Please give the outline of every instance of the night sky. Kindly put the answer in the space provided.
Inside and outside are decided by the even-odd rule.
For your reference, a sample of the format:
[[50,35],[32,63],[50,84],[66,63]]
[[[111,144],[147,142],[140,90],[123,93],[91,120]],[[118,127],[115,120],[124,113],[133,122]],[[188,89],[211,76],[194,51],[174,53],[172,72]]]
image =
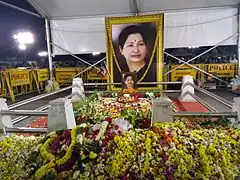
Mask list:
[[[28,59],[38,58],[37,53],[40,51],[47,51],[45,37],[44,20],[40,18],[30,15],[24,13],[10,8],[2,5],[0,3],[0,58],[7,57],[23,57],[24,53],[23,52],[19,52],[19,49],[17,44],[13,38],[14,34],[20,31],[24,31],[24,30],[32,32],[34,34],[35,40],[34,44],[28,47],[25,51]],[[36,12],[32,7],[26,0],[3,0],[3,1],[11,4],[25,9],[36,13]]]

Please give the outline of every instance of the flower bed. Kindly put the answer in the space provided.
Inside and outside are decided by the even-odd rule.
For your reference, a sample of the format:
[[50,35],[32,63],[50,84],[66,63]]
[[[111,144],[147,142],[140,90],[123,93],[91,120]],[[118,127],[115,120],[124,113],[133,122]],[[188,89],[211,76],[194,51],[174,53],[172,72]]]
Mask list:
[[175,112],[177,109],[174,103],[166,96],[162,94],[158,93],[142,93],[122,94],[107,93],[103,94],[95,94],[89,98],[83,101],[74,104],[74,111],[76,118],[77,124],[81,124],[82,122],[86,122],[95,123],[103,121],[106,117],[117,118],[124,118],[128,120],[135,128],[146,128],[150,126],[151,121],[151,117],[152,99],[160,97],[172,102],[172,108]]
[[[78,126],[71,130],[54,132],[46,136],[34,137],[25,137],[13,135],[0,141],[0,179],[110,179],[196,179],[235,179],[235,177],[240,175],[240,129],[230,128],[228,122],[224,119],[182,119],[178,121],[170,123],[156,123],[149,127],[151,114],[151,98],[162,97],[169,99],[161,94],[157,95],[152,93],[140,94],[135,94],[130,95],[118,94],[96,94],[85,100],[74,104],[74,111],[77,118]],[[171,107],[175,110],[174,103]],[[39,122],[36,122],[37,127]]]
[[107,120],[95,126],[91,124],[83,124],[70,131],[56,132],[52,133],[46,137],[24,137],[13,136],[6,138],[0,142],[1,151],[0,152],[0,179],[61,179],[65,178],[72,179],[175,179],[201,179],[205,178],[218,179],[232,179],[239,174],[240,155],[240,131],[235,129],[223,128],[212,129],[194,128],[187,127],[185,123],[181,122],[169,123],[160,123],[154,124],[152,128],[143,130],[141,129],[132,129],[125,131],[108,118]]

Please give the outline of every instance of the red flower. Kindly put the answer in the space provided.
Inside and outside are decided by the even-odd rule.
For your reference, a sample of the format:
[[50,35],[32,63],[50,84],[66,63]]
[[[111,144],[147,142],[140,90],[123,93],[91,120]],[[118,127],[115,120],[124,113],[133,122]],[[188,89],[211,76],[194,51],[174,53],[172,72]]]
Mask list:
[[107,117],[105,120],[109,123],[111,123],[112,122],[112,118],[111,117]]
[[147,119],[146,121],[145,119],[145,122],[148,126],[151,125],[151,120]]
[[120,129],[118,132],[119,135],[122,135],[122,131]]
[[117,125],[115,125],[115,130],[118,130],[119,128],[119,126]]
[[102,146],[106,146],[108,142],[107,138],[106,140],[105,138],[102,142]]

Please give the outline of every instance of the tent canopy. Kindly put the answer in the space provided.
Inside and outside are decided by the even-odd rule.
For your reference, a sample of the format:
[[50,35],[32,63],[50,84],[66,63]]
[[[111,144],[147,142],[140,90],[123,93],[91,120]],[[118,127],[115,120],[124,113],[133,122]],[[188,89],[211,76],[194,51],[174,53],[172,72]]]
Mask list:
[[175,11],[187,9],[211,8],[218,7],[237,6],[240,2],[240,0],[27,0],[41,15],[50,19],[59,19],[79,17],[85,17],[117,15],[121,15],[125,14],[130,15],[137,13],[148,13],[164,11]]

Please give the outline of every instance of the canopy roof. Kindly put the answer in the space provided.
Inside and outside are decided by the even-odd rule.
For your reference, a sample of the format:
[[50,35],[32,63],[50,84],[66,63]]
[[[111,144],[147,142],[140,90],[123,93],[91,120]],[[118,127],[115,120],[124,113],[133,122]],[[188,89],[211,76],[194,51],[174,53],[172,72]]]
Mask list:
[[58,19],[80,17],[106,16],[121,15],[132,15],[137,12],[141,14],[154,12],[169,11],[175,11],[187,9],[211,8],[218,7],[237,6],[240,2],[240,0],[27,0],[41,15],[50,19]]

